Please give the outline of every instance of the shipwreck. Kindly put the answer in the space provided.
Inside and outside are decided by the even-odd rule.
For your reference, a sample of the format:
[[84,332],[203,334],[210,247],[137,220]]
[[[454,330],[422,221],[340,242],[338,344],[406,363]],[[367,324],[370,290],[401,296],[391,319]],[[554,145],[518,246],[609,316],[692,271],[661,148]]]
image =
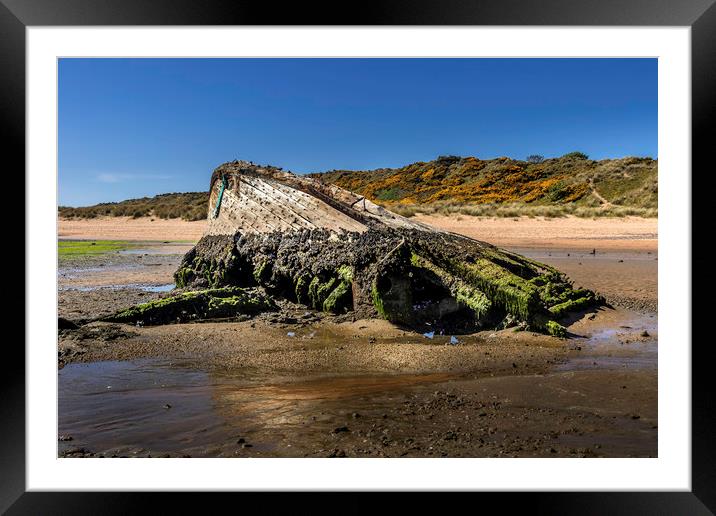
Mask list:
[[232,317],[280,309],[282,303],[294,303],[319,311],[365,318],[379,317],[411,329],[433,328],[453,331],[514,326],[564,337],[566,328],[559,322],[567,315],[604,303],[603,298],[588,289],[575,288],[567,277],[552,267],[474,239],[434,228],[393,213],[361,196],[316,178],[296,175],[271,166],[259,166],[242,160],[221,164],[211,175],[205,236],[184,257],[175,275],[176,289],[170,296],[116,313],[109,320],[152,324]]

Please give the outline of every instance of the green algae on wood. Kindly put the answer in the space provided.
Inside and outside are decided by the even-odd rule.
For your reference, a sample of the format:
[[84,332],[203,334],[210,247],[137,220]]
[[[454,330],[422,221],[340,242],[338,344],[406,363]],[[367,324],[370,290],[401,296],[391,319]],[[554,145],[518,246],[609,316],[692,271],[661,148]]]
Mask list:
[[206,319],[234,317],[240,315],[251,315],[264,311],[275,309],[274,303],[263,294],[255,290],[236,287],[222,288],[185,292],[134,306],[106,317],[102,320],[113,322],[132,323],[139,322],[146,325],[165,324],[175,322],[183,322]]
[[436,275],[450,291],[455,298],[458,304],[465,306],[471,310],[478,321],[482,320],[490,311],[492,304],[488,297],[476,287],[468,284],[459,278],[442,268],[437,266],[427,259],[412,251],[411,256],[411,265],[415,267],[427,269]]
[[550,320],[545,323],[544,328],[548,334],[559,337],[564,338],[566,335],[566,328],[560,324],[552,320]]

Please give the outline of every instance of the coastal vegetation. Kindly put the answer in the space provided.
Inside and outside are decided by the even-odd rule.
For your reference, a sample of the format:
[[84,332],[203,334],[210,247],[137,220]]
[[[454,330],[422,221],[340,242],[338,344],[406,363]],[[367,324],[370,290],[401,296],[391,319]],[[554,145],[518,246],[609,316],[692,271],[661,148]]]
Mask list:
[[[529,155],[524,161],[505,157],[483,160],[475,157],[441,156],[430,162],[418,162],[398,168],[384,168],[366,171],[336,170],[308,175],[325,183],[334,184],[358,194],[399,214],[410,217],[418,213],[433,214],[458,214],[500,217],[559,217],[566,216],[589,217],[622,217],[627,216],[656,217],[658,213],[658,161],[647,157],[629,157],[596,161],[576,150],[558,158],[547,159],[540,155]],[[112,203],[102,203],[85,207],[59,207],[59,215],[64,218],[131,217],[179,218],[190,221],[206,219],[208,194],[204,192],[185,193],[171,193]]]
[[557,217],[571,215],[584,217],[605,216],[632,216],[656,217],[658,213],[658,163],[655,159],[634,157],[595,161],[583,153],[576,151],[557,158],[546,159],[538,155],[530,155],[523,161],[505,157],[483,160],[474,157],[442,156],[430,162],[417,162],[404,167],[359,171],[338,170],[312,175],[324,182],[335,184],[365,197],[407,217],[419,213],[462,213],[467,215],[512,217],[521,216]]

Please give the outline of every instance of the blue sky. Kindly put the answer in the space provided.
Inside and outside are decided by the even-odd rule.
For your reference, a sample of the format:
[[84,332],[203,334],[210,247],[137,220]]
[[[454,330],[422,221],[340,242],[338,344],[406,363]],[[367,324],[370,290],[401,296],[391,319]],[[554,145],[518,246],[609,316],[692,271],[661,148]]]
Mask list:
[[596,159],[633,155],[657,157],[657,59],[61,59],[59,63],[59,204],[79,206],[163,193],[207,190],[211,171],[226,160],[241,159],[278,166],[300,173],[338,169],[365,169],[395,167],[448,154],[486,158],[505,156],[521,159],[532,153],[552,158],[577,149]]

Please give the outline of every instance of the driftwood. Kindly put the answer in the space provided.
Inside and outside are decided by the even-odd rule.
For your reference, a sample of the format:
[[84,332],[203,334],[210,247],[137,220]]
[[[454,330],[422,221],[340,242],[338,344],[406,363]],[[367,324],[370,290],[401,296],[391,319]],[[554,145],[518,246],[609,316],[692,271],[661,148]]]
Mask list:
[[[358,317],[381,317],[410,328],[455,331],[516,325],[561,336],[566,332],[558,321],[567,314],[603,303],[603,298],[586,289],[574,289],[570,281],[554,268],[480,241],[433,228],[393,213],[360,196],[316,179],[236,160],[216,168],[211,179],[206,234],[184,258],[174,277],[180,294],[161,301],[162,307],[153,307],[151,323],[212,317],[212,306],[222,305],[218,313],[224,316],[231,312],[229,298],[233,297],[236,314],[273,307],[273,300],[284,299],[318,310],[336,313],[354,312]],[[140,320],[142,310],[134,308],[115,315],[115,320]],[[184,304],[181,311],[167,309],[173,299]],[[193,295],[193,303],[187,303],[186,295]]]

